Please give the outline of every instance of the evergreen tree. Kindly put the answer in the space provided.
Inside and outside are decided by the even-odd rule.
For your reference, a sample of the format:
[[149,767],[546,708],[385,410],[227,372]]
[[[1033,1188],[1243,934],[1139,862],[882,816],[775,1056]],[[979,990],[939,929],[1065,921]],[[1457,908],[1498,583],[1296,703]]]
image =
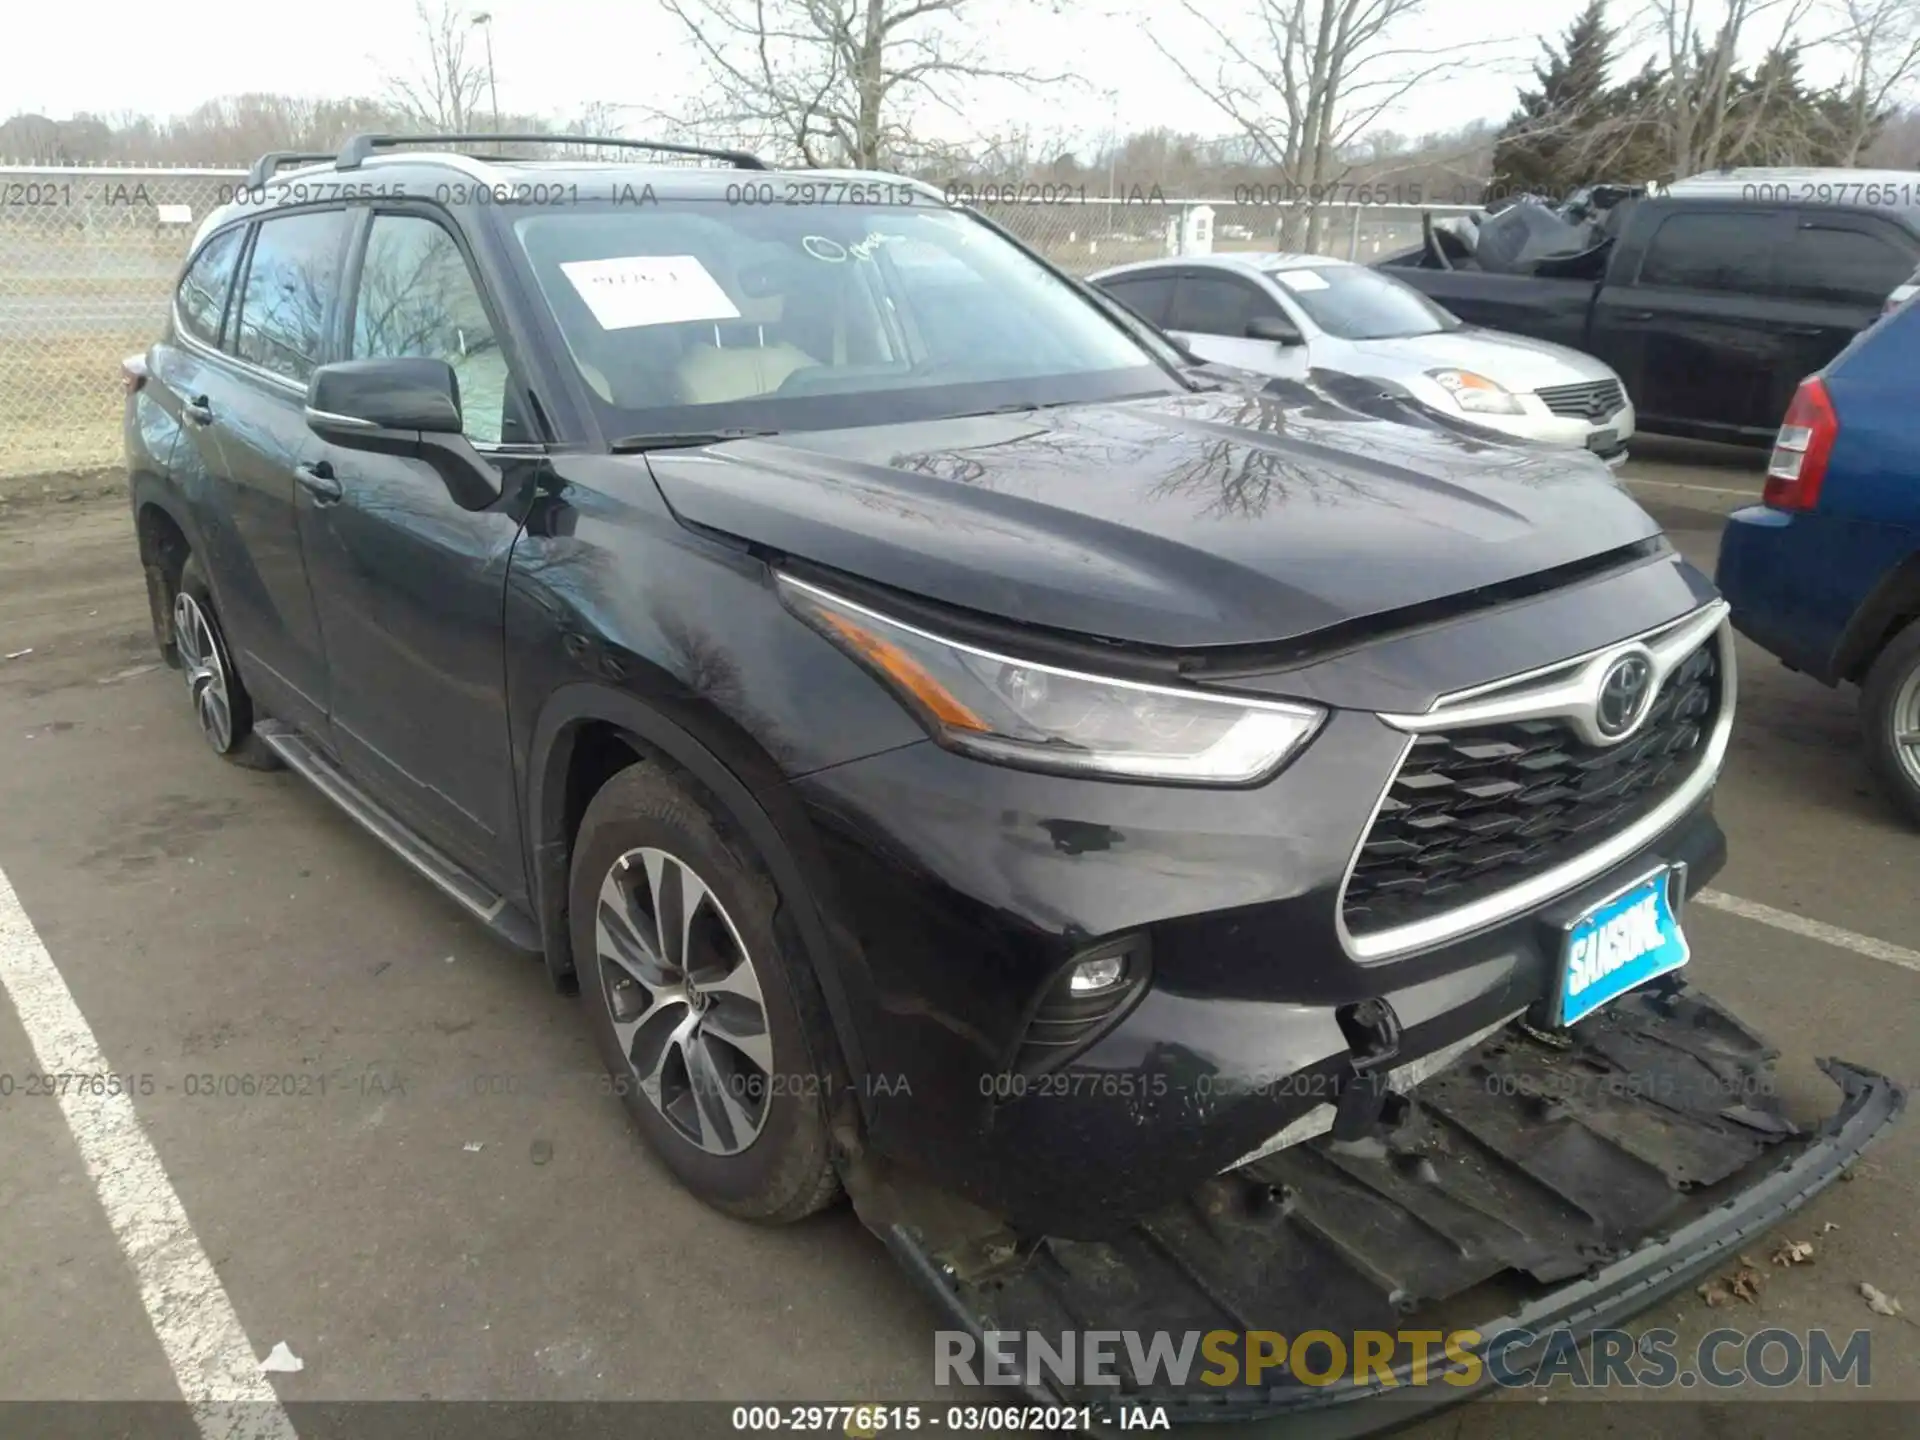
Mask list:
[[1668,145],[1660,114],[1666,76],[1650,58],[1639,72],[1608,92],[1601,109],[1602,114],[1592,129],[1587,151],[1596,178],[1633,185],[1672,179]]
[[1608,95],[1606,78],[1617,30],[1606,23],[1606,0],[1592,0],[1566,33],[1559,51],[1543,39],[1544,61],[1533,68],[1539,89],[1521,93],[1519,107],[1496,139],[1492,181],[1496,193],[1530,191],[1556,196],[1599,177],[1587,173],[1586,141],[1590,129],[1605,111]]
[[[1742,128],[1743,146],[1730,157],[1731,164],[1847,165],[1850,98],[1841,87],[1815,91],[1806,86],[1800,72],[1800,54],[1797,48],[1785,48],[1768,53],[1747,84],[1746,93],[1760,109],[1760,123],[1750,135]],[[1868,142],[1888,118],[1885,110],[1869,118]]]
[[[1840,89],[1812,90],[1802,76],[1799,48],[1785,45],[1767,53],[1751,71],[1738,72],[1729,91],[1728,112],[1718,151],[1718,164],[1730,166],[1844,166],[1849,98]],[[1873,117],[1876,128],[1886,116]]]

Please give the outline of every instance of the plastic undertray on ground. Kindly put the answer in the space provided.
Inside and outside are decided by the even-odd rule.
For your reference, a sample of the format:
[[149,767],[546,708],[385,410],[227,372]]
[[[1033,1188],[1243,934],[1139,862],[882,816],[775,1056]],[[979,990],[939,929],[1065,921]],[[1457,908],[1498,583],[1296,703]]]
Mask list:
[[[1905,1091],[1885,1077],[1837,1060],[1820,1064],[1841,1091],[1840,1109],[1814,1131],[1795,1126],[1782,1109],[1773,1075],[1774,1050],[1699,991],[1635,992],[1565,1035],[1543,1037],[1516,1024],[1495,1034],[1414,1091],[1404,1119],[1393,1131],[1343,1145],[1323,1136],[1228,1172],[1108,1242],[1028,1237],[988,1264],[934,1212],[920,1225],[910,1204],[874,1227],[949,1318],[980,1341],[989,1332],[1248,1332],[1473,1330],[1483,1337],[1565,1327],[1578,1337],[1621,1322],[1733,1256],[1832,1182],[1901,1111]],[[1124,1347],[1116,1347],[1120,1386],[1041,1384],[976,1393],[1046,1405],[1091,1406],[1108,1418],[1134,1406],[1163,1407],[1171,1421],[1211,1421],[1213,1434],[1355,1435],[1397,1424],[1485,1387],[1414,1385],[1404,1356],[1397,1382],[1313,1384],[1268,1371],[1258,1389],[1167,1384],[1164,1374],[1132,1375]],[[1506,1372],[1526,1374],[1543,1356],[1523,1346],[1503,1353]]]

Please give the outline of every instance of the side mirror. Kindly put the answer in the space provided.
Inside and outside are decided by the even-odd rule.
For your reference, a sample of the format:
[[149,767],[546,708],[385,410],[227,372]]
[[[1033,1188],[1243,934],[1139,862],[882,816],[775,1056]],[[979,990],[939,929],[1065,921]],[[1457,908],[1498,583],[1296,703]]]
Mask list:
[[350,436],[372,430],[397,430],[443,434],[461,433],[461,412],[457,378],[447,361],[420,357],[344,361],[320,367],[310,378],[306,411],[310,428],[333,443],[354,449]]
[[1272,341],[1284,345],[1298,345],[1304,343],[1304,338],[1291,322],[1279,316],[1258,316],[1250,320],[1246,327],[1246,336],[1251,339]]
[[304,416],[310,429],[325,442],[345,449],[423,459],[438,473],[456,502],[466,509],[482,509],[500,496],[500,476],[464,437],[457,376],[447,361],[419,356],[335,362],[318,368],[310,378]]

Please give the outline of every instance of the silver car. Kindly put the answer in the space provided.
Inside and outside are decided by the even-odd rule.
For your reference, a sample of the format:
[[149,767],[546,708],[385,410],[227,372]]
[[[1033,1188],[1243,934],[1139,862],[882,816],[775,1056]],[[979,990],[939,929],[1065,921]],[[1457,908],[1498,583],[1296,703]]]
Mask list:
[[1342,372],[1396,383],[1428,406],[1521,439],[1591,451],[1618,467],[1636,423],[1633,406],[1617,373],[1594,357],[1548,342],[1467,325],[1431,300],[1390,275],[1350,262],[1310,255],[1268,253],[1195,256],[1123,265],[1092,276],[1094,284],[1207,360],[1268,376],[1303,379],[1310,368]]

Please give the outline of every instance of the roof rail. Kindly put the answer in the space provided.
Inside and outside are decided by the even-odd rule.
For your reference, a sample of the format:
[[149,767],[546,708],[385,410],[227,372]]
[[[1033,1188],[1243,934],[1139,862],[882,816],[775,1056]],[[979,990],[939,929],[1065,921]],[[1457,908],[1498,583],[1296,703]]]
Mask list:
[[341,170],[357,169],[376,151],[414,145],[438,145],[499,143],[530,144],[590,144],[723,160],[737,169],[764,170],[768,168],[757,156],[747,152],[663,142],[635,140],[622,137],[606,137],[563,134],[442,134],[399,136],[378,134],[361,134],[350,137],[336,159],[336,167]]
[[334,162],[335,156],[330,152],[269,151],[250,167],[246,179],[247,189],[256,189],[271,179],[279,169],[289,166]]

